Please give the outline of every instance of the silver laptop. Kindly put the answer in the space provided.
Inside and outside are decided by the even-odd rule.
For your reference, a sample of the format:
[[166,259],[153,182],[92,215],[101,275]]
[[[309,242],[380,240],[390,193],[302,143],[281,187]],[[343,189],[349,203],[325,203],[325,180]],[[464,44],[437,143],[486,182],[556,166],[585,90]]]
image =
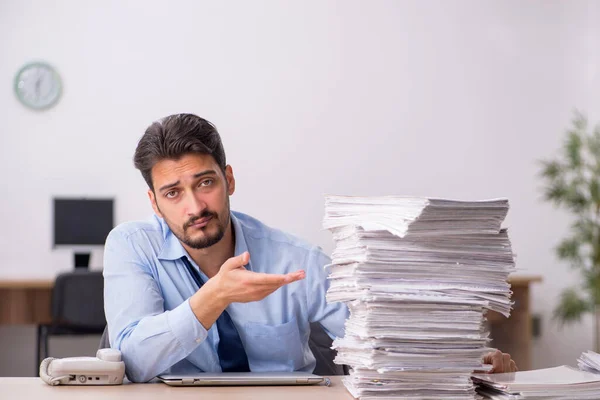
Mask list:
[[157,376],[161,381],[170,386],[246,386],[253,385],[257,386],[268,385],[309,385],[321,383],[325,379],[320,376],[305,372],[228,372],[224,373],[195,373],[191,374],[163,375]]

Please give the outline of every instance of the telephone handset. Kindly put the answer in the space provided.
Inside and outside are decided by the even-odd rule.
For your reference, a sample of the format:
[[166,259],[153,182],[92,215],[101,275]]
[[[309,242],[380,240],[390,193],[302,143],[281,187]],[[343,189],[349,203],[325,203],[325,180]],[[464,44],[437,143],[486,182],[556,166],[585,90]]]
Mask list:
[[75,357],[59,359],[51,358],[47,358],[43,360],[40,366],[40,376],[43,381],[50,385],[117,385],[123,383],[125,372],[125,365],[121,358],[120,350],[108,349],[99,349],[95,357]]

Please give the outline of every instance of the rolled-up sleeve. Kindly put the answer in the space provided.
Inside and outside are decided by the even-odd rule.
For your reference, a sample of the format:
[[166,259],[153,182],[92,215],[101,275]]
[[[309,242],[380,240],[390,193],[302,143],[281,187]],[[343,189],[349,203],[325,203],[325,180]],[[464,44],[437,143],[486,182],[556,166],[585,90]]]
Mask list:
[[188,299],[170,311],[164,311],[164,300],[159,286],[152,272],[148,254],[131,238],[135,233],[121,232],[117,226],[108,236],[105,247],[104,260],[104,302],[111,347],[121,351],[128,379],[134,382],[147,382],[186,357],[206,339],[208,333],[192,312]]

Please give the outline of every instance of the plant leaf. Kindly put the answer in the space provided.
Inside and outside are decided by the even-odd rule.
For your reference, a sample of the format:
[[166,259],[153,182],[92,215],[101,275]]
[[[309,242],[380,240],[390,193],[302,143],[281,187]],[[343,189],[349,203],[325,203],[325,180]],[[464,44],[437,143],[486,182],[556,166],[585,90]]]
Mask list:
[[584,272],[584,286],[587,290],[587,293],[591,296],[592,304],[600,304],[600,272],[596,269],[592,269]]
[[558,177],[562,176],[563,171],[562,167],[558,161],[541,161],[542,167],[541,176],[549,180],[553,180],[558,178]]
[[569,261],[573,263],[575,267],[581,265],[582,258],[580,250],[581,246],[581,240],[577,237],[570,237],[572,238],[565,239],[557,246],[555,250],[557,255],[560,260]]
[[600,185],[598,179],[594,178],[593,177],[590,181],[589,185],[589,189],[591,200],[596,206],[600,205]]
[[554,311],[554,319],[559,321],[562,325],[579,321],[584,314],[594,309],[593,308],[589,301],[581,297],[578,291],[574,288],[566,288],[561,294],[559,302]]
[[570,130],[568,134],[567,140],[564,148],[565,150],[565,154],[569,164],[573,168],[577,168],[581,167],[582,163],[582,154],[581,156],[582,141],[581,132],[574,130]]
[[581,188],[581,184],[577,180],[573,180],[573,182],[566,189],[566,191],[563,196],[563,201],[566,206],[576,213],[580,213],[584,211],[589,208],[591,204],[590,199],[586,195]]
[[567,195],[568,189],[564,181],[560,180],[556,180],[545,188],[544,196],[546,200],[553,202],[556,206],[563,204]]
[[587,130],[587,119],[585,115],[579,111],[578,110],[574,110],[574,116],[572,122],[573,126],[579,131],[583,131]]
[[591,135],[586,136],[586,140],[587,148],[590,154],[594,160],[599,161],[600,159],[600,125],[596,125]]
[[575,237],[573,237],[573,240],[577,240],[581,244],[585,243],[590,245],[596,242],[596,232],[598,228],[595,223],[596,222],[586,218],[579,219],[574,223],[572,225],[572,229],[575,233]]

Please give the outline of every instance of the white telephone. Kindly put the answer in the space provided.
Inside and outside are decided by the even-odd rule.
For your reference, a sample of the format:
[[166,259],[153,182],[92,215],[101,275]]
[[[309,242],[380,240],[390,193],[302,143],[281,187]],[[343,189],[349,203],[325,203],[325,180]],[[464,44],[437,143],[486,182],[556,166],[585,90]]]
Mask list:
[[121,358],[121,354],[119,350],[106,348],[97,350],[96,357],[76,357],[60,359],[51,358],[47,358],[43,360],[40,366],[40,376],[43,381],[50,385],[118,385],[123,383],[125,372],[125,365]]

